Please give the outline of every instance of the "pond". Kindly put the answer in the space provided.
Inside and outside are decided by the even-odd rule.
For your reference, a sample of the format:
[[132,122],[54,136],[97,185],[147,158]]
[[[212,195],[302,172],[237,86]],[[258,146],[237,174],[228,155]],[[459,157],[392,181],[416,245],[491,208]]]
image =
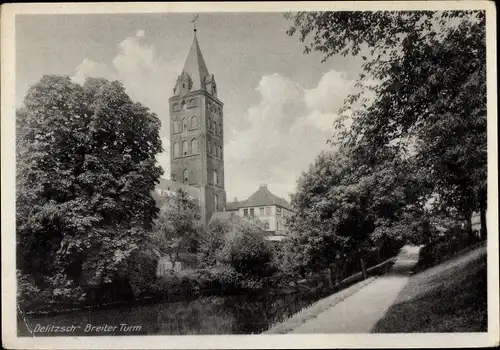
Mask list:
[[26,315],[18,320],[18,336],[31,336],[34,330],[36,336],[129,335],[188,335],[231,334],[254,334],[263,332],[271,326],[304,308],[322,297],[319,293],[301,293],[273,295],[261,293],[257,294],[204,296],[194,300],[187,301],[165,302],[143,305],[122,306],[109,309],[101,309],[74,311],[52,316],[42,316]]

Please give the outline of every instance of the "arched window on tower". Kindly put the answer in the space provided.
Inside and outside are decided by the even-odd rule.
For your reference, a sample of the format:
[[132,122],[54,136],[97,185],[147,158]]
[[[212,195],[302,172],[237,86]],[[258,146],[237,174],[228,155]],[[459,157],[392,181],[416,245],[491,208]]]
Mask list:
[[180,153],[179,147],[179,143],[177,142],[175,142],[173,146],[173,151],[174,157],[179,157]]
[[183,182],[187,184],[188,182],[189,184],[189,170],[187,169],[186,168],[183,172]]
[[187,130],[187,120],[185,117],[183,120],[183,131],[186,132]]
[[214,201],[215,211],[218,211],[218,197],[216,194],[214,197]]
[[210,116],[208,119],[209,123],[208,127],[210,128],[208,129],[212,129],[212,119]]
[[179,121],[177,120],[175,120],[173,124],[173,133],[175,133],[179,132]]
[[193,139],[191,142],[191,153],[193,154],[197,154],[198,152],[198,143],[196,139]]
[[219,158],[220,158],[220,151],[218,145],[216,148],[216,157]]
[[213,151],[213,156],[216,156],[216,149],[217,147],[215,141],[213,142],[213,146],[212,153]]
[[198,124],[197,122],[197,118],[196,116],[192,116],[191,121],[191,127],[194,128],[192,129],[197,128]]
[[217,122],[214,121],[214,130],[215,134],[218,134],[218,126]]
[[184,156],[188,155],[189,152],[188,147],[188,143],[187,141],[183,141],[182,148],[182,152]]
[[208,140],[207,145],[207,155],[211,155],[211,144],[210,140]]
[[214,184],[218,184],[219,183],[218,174],[216,170],[214,170],[213,173],[213,182]]

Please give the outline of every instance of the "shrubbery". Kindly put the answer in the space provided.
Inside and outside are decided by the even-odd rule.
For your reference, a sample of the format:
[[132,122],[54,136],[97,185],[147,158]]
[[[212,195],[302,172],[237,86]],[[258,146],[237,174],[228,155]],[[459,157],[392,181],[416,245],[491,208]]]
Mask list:
[[450,258],[458,252],[481,241],[480,235],[472,236],[459,225],[453,226],[441,235],[434,237],[430,243],[421,249],[419,262],[417,268],[421,270],[438,264]]
[[198,259],[203,267],[216,267],[225,266],[230,268],[240,275],[248,279],[258,280],[272,275],[274,270],[272,262],[273,257],[273,253],[269,244],[264,238],[265,233],[260,226],[251,221],[236,217],[227,223],[214,222],[210,227],[207,234],[200,243]]

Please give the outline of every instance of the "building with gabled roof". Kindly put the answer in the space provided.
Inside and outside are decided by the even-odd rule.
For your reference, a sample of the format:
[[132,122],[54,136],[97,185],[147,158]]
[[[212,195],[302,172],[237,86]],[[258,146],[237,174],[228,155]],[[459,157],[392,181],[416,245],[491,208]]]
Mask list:
[[292,213],[291,207],[288,201],[271,193],[266,184],[262,184],[256,192],[251,195],[247,200],[228,202],[225,209],[228,212],[236,213],[239,217],[248,217],[257,218],[263,222],[265,229],[269,234],[268,239],[275,240],[282,240],[286,235],[286,220]]

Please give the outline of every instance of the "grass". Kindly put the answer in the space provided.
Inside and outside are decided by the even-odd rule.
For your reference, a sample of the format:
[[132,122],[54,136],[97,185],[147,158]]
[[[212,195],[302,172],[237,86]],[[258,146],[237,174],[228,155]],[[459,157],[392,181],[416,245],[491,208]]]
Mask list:
[[434,267],[425,270],[411,277],[408,283],[398,296],[396,302],[372,330],[373,333],[450,332],[487,332],[487,324],[486,247],[482,246],[471,251],[465,252]]

